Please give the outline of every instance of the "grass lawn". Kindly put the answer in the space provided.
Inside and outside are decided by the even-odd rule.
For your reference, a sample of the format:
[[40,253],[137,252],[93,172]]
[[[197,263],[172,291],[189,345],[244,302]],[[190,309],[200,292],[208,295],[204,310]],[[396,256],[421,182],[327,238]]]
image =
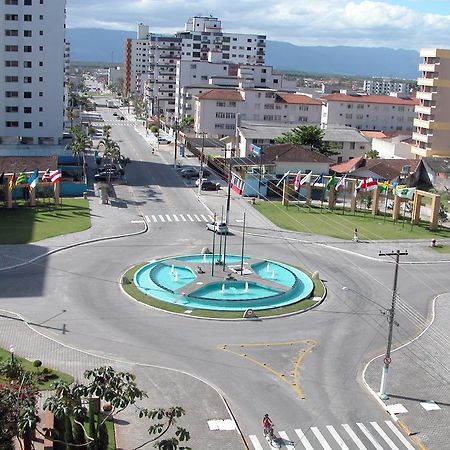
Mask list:
[[37,241],[55,236],[67,234],[85,230],[91,227],[89,205],[88,200],[76,198],[76,199],[62,198],[62,206],[56,206],[51,203],[40,203],[35,207],[27,207],[17,201],[17,207],[12,209],[0,208],[0,244],[17,244],[28,243]]
[[436,245],[436,246],[432,248],[438,253],[440,253],[445,254],[450,253],[450,245]]
[[[40,390],[50,390],[52,385],[55,381],[62,380],[68,383],[72,383],[74,379],[70,375],[54,370],[50,373],[53,375],[52,378],[47,381],[36,382],[36,387]],[[23,369],[30,372],[37,373],[42,372],[44,366],[37,368],[33,366],[33,362],[15,355],[14,354],[14,359],[20,362]],[[4,349],[0,348],[0,360],[7,360],[11,359],[11,353]],[[7,384],[9,381],[0,375],[0,384]]]
[[261,202],[254,205],[254,207],[276,225],[285,229],[300,232],[311,233],[349,240],[353,237],[353,231],[357,227],[360,240],[387,240],[410,239],[450,239],[450,229],[442,227],[435,231],[430,231],[428,223],[424,222],[412,227],[408,219],[394,222],[390,216],[378,216],[374,219],[370,212],[365,213],[361,212],[353,213],[348,209],[342,215],[342,208],[337,208],[333,211],[315,206],[310,207],[291,205],[287,208],[281,205],[281,202]]
[[[124,290],[132,297],[141,302],[159,309],[177,313],[184,314],[187,308],[185,307],[162,301],[146,295],[139,290],[133,283],[133,279],[135,272],[141,268],[145,263],[135,266],[127,271],[122,279],[122,285]],[[299,311],[309,308],[318,303],[310,297],[293,304],[277,308],[256,311],[257,317],[267,317],[281,315]],[[244,311],[218,311],[198,309],[193,309],[191,313],[185,314],[190,316],[229,319],[242,318]],[[323,283],[319,280],[313,278],[314,288],[311,297],[323,297],[325,290]],[[310,275],[312,275],[301,268],[297,268]],[[131,281],[131,283],[124,282],[124,279]]]

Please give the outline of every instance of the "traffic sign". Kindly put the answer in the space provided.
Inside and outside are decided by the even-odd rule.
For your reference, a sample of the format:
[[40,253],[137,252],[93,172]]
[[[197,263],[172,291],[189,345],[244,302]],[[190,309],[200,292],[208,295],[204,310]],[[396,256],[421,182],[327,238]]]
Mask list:
[[387,365],[389,365],[391,362],[392,361],[390,357],[385,357],[384,359],[384,363]]

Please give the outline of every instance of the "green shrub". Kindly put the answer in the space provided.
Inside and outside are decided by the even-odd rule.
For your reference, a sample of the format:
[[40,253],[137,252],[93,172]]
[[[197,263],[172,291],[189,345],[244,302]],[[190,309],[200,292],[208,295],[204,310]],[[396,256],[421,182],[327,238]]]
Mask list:
[[37,368],[41,367],[42,365],[42,361],[38,360],[34,360],[36,361],[33,361],[33,366]]

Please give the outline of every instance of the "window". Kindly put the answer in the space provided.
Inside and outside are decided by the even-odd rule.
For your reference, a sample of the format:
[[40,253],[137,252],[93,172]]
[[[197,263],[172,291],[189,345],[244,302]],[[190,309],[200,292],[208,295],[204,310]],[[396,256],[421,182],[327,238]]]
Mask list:
[[16,60],[8,60],[6,61],[5,62],[5,66],[8,67],[18,67],[18,61]]
[[8,52],[17,52],[18,50],[18,46],[16,45],[5,45],[5,51]]
[[355,148],[355,142],[350,142],[350,150],[354,150]]
[[32,112],[32,108],[30,107],[24,107],[24,113],[27,114],[31,114]]
[[24,0],[24,5],[27,6],[31,6],[32,4],[32,0]]
[[43,78],[41,75],[39,78],[39,82],[43,82]]
[[18,5],[18,0],[5,0],[5,5]]
[[26,128],[31,129],[32,127],[32,122],[24,122],[24,128]]
[[237,105],[235,101],[230,101],[229,103],[228,101],[228,106],[231,107],[236,107],[236,105]]
[[225,107],[226,105],[226,103],[222,101],[217,101],[216,104],[217,107]]
[[39,127],[43,127],[43,122],[39,122]]
[[32,46],[24,46],[24,52],[30,52],[31,54],[32,50]]
[[5,14],[5,21],[18,21],[18,15],[16,14]]
[[24,37],[32,37],[32,31],[30,30],[24,30]]
[[27,21],[30,22],[32,21],[32,15],[28,14],[25,14],[24,17],[24,21],[27,22]]
[[27,91],[23,93],[24,98],[32,98],[32,92]]
[[6,106],[5,108],[5,112],[8,113],[17,113],[19,109],[18,106]]
[[352,119],[352,114],[346,114],[345,117],[347,119]]
[[264,109],[268,109],[273,110],[274,108],[274,104],[264,104]]
[[9,75],[5,76],[5,82],[18,82],[18,76],[7,76]]
[[18,30],[5,29],[5,36],[18,36]]
[[42,16],[41,14],[39,17],[40,20],[43,20],[44,18],[43,14]]
[[24,83],[26,83],[27,84],[32,83],[32,77],[28,76],[25,76],[24,79]]
[[44,33],[43,30],[40,30],[39,34],[41,35],[39,36],[43,36]]
[[43,66],[43,62],[41,60],[39,63],[40,68],[41,67]]
[[6,127],[17,127],[19,126],[18,121],[6,121]]
[[307,116],[299,116],[298,121],[301,122],[307,122],[308,120]]
[[39,107],[39,112],[43,112],[43,107]]
[[43,51],[43,46],[39,46],[39,51]]
[[7,98],[14,97],[18,97],[18,92],[16,91],[6,91],[5,93],[5,97],[9,97]]
[[25,69],[26,68],[31,68],[32,66],[32,62],[30,61],[24,61],[23,65]]

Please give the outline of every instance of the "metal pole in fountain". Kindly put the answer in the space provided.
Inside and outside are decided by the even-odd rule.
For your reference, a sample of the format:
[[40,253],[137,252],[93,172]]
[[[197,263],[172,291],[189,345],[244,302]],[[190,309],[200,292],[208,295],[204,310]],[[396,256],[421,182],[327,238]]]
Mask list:
[[241,269],[240,267],[241,276],[243,275],[244,257],[244,252],[245,236],[246,218],[246,214],[244,211],[243,216],[243,230],[242,237],[241,256]]
[[174,271],[174,264],[172,264],[171,267],[171,272],[173,275]]
[[270,264],[268,261],[266,267],[266,272],[269,272],[270,270]]
[[[225,222],[228,228],[229,225],[230,205],[231,194],[232,176],[232,151],[234,150],[230,150],[229,159],[229,166],[228,181],[227,202],[226,215]],[[226,265],[226,254],[227,234],[229,233],[226,233],[224,239],[224,245],[223,266],[223,271],[225,271]]]
[[[216,233],[214,229],[212,240],[213,238],[212,245],[212,249],[211,268],[211,276],[214,276],[215,257],[215,243]],[[214,225],[216,222],[216,215],[214,212],[214,219],[213,217]]]
[[248,289],[248,283],[246,280],[245,285],[244,292],[248,292],[249,287]]
[[275,272],[273,269],[272,272],[271,278],[274,279],[275,279]]
[[221,292],[224,293],[225,291],[225,284],[222,284],[221,288]]
[[175,269],[173,274],[174,276],[174,281],[178,281],[179,277],[178,279],[178,273]]
[[[219,261],[222,261],[222,239],[223,235],[224,234],[220,233],[219,250]],[[223,221],[223,205],[221,208],[221,224]]]

